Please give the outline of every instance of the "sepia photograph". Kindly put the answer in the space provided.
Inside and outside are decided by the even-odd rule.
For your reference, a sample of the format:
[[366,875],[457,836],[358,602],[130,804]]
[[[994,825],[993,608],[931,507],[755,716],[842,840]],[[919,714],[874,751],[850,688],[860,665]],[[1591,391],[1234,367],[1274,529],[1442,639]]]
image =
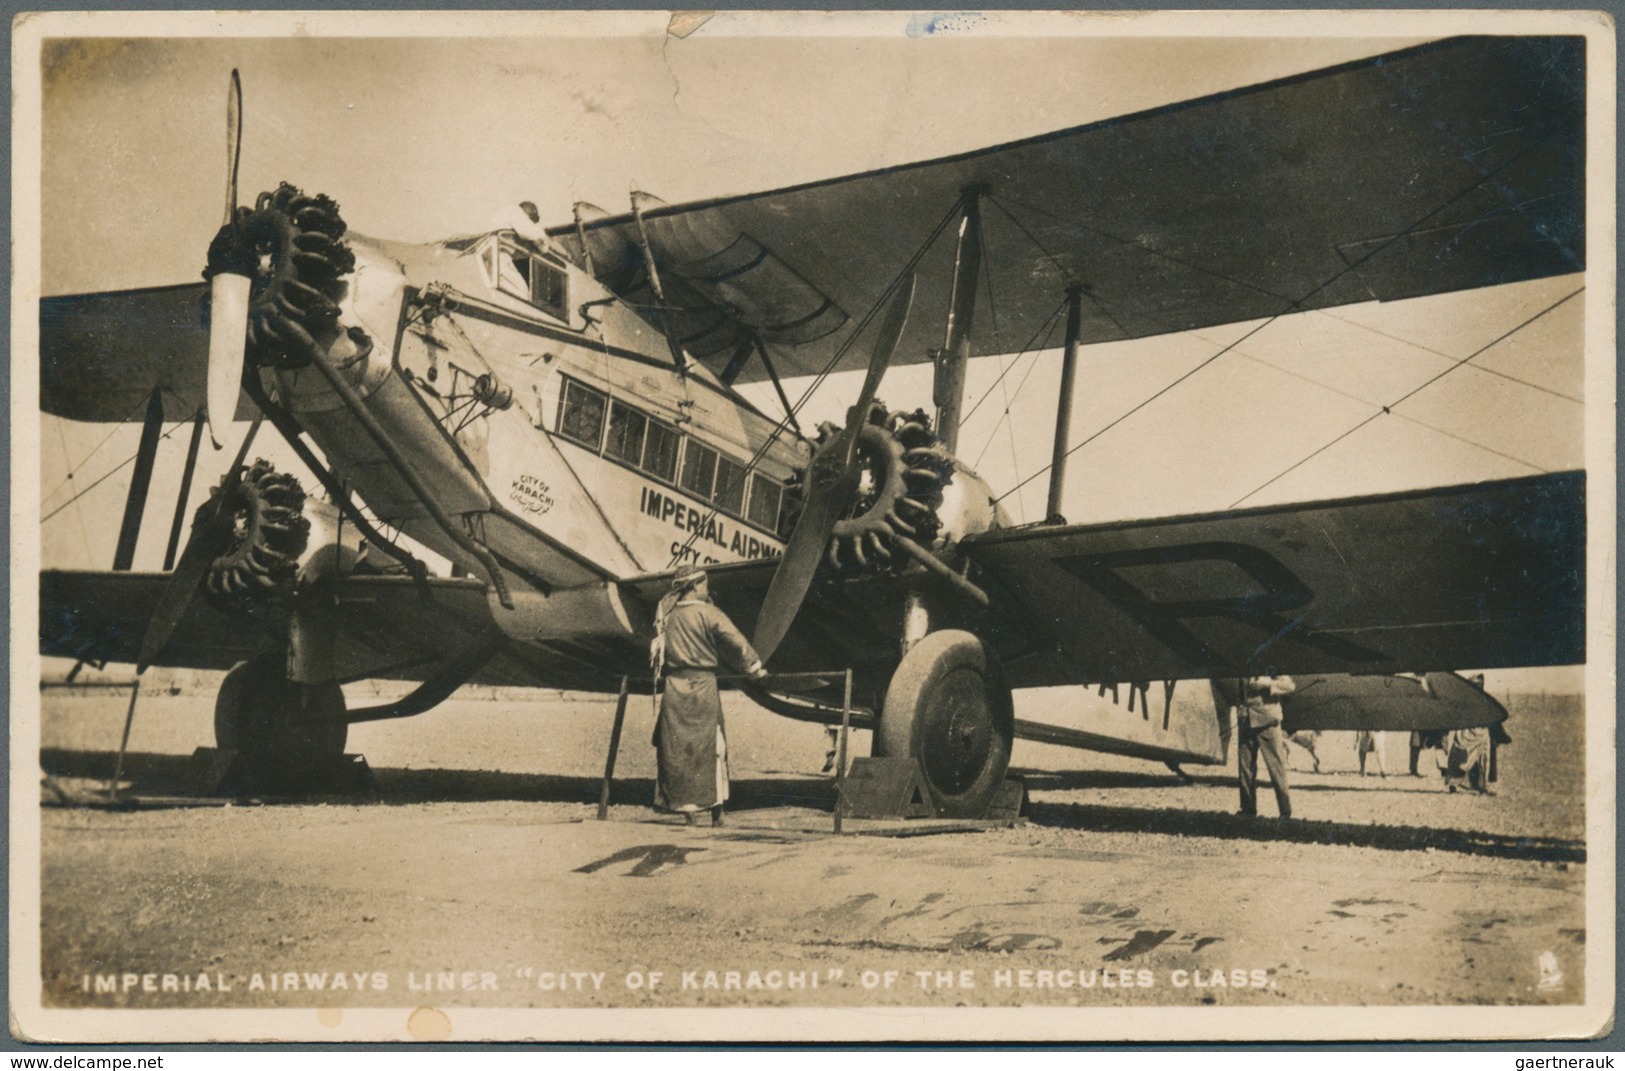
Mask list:
[[1595,1038],[1612,1030],[1615,993],[1615,28],[1602,12],[546,12],[31,13],[12,23],[12,487],[9,997],[13,1037],[33,1043],[1522,1041]]

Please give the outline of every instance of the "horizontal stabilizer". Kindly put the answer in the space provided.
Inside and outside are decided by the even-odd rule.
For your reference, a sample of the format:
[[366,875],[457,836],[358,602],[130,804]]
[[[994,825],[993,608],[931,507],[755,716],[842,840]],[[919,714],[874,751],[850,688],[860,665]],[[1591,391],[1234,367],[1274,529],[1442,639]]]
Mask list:
[[1503,705],[1476,685],[1454,673],[1436,672],[1420,676],[1331,676],[1309,675],[1294,679],[1298,690],[1283,700],[1283,727],[1289,732],[1309,730],[1437,731],[1486,726],[1503,722],[1509,714]]

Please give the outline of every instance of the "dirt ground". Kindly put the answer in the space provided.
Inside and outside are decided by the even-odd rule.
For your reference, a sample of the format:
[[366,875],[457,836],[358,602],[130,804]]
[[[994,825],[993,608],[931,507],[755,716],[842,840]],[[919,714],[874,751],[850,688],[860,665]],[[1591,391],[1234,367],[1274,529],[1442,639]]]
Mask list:
[[[1030,790],[1030,822],[1015,828],[916,836],[832,835],[824,731],[730,703],[735,790],[726,827],[690,829],[653,813],[649,699],[633,699],[608,822],[593,820],[614,704],[601,700],[456,700],[418,719],[353,727],[348,750],[365,755],[376,778],[376,799],[220,804],[196,797],[192,748],[212,743],[210,698],[149,695],[139,707],[123,774],[128,795],[181,799],[124,812],[53,805],[41,811],[41,980],[45,1008],[320,1008],[579,1008],[1421,1006],[1576,1004],[1583,1000],[1586,956],[1583,728],[1578,702],[1533,712],[1516,698],[1495,797],[1444,793],[1431,752],[1411,778],[1403,735],[1389,737],[1388,777],[1357,777],[1351,734],[1324,734],[1319,774],[1305,752],[1292,748],[1294,821],[1238,817],[1232,772],[1195,766],[1190,786],[1159,765],[1018,741],[1012,766]],[[71,793],[112,772],[125,697],[46,695],[41,766]],[[866,734],[854,733],[854,754],[867,754]]]

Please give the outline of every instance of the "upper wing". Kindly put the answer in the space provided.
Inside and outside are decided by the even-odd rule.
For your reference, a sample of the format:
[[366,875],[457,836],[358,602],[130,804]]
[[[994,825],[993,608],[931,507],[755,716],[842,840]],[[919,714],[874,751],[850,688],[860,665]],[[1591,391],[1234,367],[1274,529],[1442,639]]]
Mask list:
[[[756,194],[645,210],[645,227],[672,306],[672,323],[691,351],[719,371],[748,331],[788,347],[774,359],[783,375],[816,374],[851,333],[851,323],[883,293],[967,188],[982,190],[983,269],[998,300],[999,333],[973,341],[975,354],[999,353],[1042,329],[1074,281],[1085,286],[1082,342],[1133,338],[1356,302],[1414,297],[1583,270],[1584,45],[1578,37],[1455,39],[958,156]],[[628,299],[651,305],[634,218],[619,216],[587,222],[582,229],[597,275]],[[897,360],[923,361],[940,336],[953,275],[954,242],[937,241],[915,269],[923,282]],[[574,225],[549,231],[579,256],[583,244]],[[764,369],[751,361],[738,378],[761,379]]]
[[[161,387],[181,402],[177,412],[186,417],[205,403],[207,333],[202,320],[202,300],[207,291],[205,283],[46,298],[40,302],[41,410],[79,420],[114,422],[139,419],[152,388]],[[252,416],[251,401],[242,400],[237,416],[242,420]]]
[[1584,473],[1574,472],[1456,487],[1153,521],[1001,531],[962,544],[999,612],[993,633],[1016,687],[1092,682],[1287,673],[1363,673],[1570,664],[1584,661]]

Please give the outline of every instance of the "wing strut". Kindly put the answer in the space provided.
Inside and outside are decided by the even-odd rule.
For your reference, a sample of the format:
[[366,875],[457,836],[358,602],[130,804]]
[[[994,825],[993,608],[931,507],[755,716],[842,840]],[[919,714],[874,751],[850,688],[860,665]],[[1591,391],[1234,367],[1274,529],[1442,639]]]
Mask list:
[[205,423],[204,410],[200,408],[194,416],[192,433],[185,462],[162,571],[169,572],[174,563],[185,521],[186,510]]
[[163,420],[162,388],[155,386],[149,397],[112,567],[114,571],[129,571],[132,566],[137,541],[142,523]]
[[639,237],[639,243],[650,285],[654,292],[658,308],[658,317],[676,368],[680,372],[685,371],[688,363],[682,346],[671,323],[665,293],[658,272],[641,207],[641,197],[646,196],[635,190],[630,199]]
[[1068,316],[1054,437],[1050,482],[1046,510],[1046,522],[1065,523],[1061,513],[1075,380],[1075,376],[1081,321],[1082,287],[1074,283],[1067,290]]
[[971,337],[977,290],[981,270],[982,240],[980,204],[986,188],[971,185],[961,192],[961,215],[951,300],[943,349],[937,360],[933,397],[937,410],[937,432],[949,454],[956,454],[963,406],[966,372],[971,349]]

